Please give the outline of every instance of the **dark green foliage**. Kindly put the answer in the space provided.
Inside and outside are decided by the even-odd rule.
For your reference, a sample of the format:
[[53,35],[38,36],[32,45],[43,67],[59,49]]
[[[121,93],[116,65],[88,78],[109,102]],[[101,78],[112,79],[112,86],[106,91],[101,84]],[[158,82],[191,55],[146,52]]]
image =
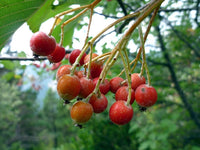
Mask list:
[[14,147],[14,145],[18,145],[18,143],[17,142],[11,143],[11,142],[15,136],[15,131],[17,124],[20,119],[19,116],[18,118],[20,112],[19,107],[20,106],[22,102],[19,95],[19,92],[16,87],[12,84],[6,83],[4,80],[0,79],[0,90],[1,88],[0,97],[0,123],[1,121],[0,128],[0,149],[12,149],[12,143]]

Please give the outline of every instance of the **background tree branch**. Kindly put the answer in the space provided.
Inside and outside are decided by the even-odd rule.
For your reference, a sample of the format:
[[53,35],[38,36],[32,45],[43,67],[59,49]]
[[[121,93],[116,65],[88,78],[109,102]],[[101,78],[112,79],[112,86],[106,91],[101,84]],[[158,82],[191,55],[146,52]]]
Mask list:
[[168,64],[167,66],[169,70],[171,77],[171,79],[175,86],[175,88],[181,99],[184,104],[185,107],[189,113],[191,118],[200,130],[200,123],[198,117],[198,116],[194,111],[192,107],[188,101],[187,97],[180,85],[177,78],[174,68],[170,59],[169,55],[165,46],[164,43],[163,37],[162,37],[159,25],[154,28],[156,29],[158,36],[158,40],[160,45],[161,51],[162,51],[167,64]]
[[199,47],[195,45],[195,47],[193,43],[193,45],[186,39],[189,39],[185,36],[187,35],[185,35],[174,28],[174,27],[168,19],[160,15],[161,20],[162,19],[164,19],[165,22],[172,30],[179,39],[184,42],[185,45],[193,51],[194,51],[195,55],[200,58]]
[[199,7],[200,3],[200,0],[197,0],[196,8],[196,12],[195,21],[198,27],[200,27],[200,24],[198,20],[199,14],[200,9],[199,11],[199,9],[200,5]]

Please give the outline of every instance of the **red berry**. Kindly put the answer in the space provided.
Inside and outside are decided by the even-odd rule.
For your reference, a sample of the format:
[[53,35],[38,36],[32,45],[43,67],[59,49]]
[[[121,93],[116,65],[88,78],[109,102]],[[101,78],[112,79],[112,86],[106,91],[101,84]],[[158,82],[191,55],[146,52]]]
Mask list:
[[108,101],[104,94],[99,95],[101,96],[96,95],[92,95],[92,96],[89,101],[89,102],[92,106],[95,113],[100,113],[104,111],[107,107],[108,103]]
[[[92,63],[91,61],[91,65],[90,74],[92,79],[93,77],[93,79],[97,77],[99,77],[99,75],[100,75],[103,68],[103,62],[101,61],[93,61]],[[88,63],[90,58],[90,54],[89,54],[85,56],[84,60],[84,64],[87,64]],[[98,54],[94,53],[92,53],[92,59],[98,56]]]
[[[129,92],[128,90],[128,86],[123,86],[121,87],[116,91],[115,96],[116,101],[121,100],[127,101]],[[131,99],[130,104],[134,104],[133,103],[135,99],[135,93],[133,89],[131,89]]]
[[57,62],[59,63],[54,63],[52,67],[51,68],[52,71],[58,69],[61,64],[61,62]]
[[112,122],[119,125],[123,125],[126,124],[131,121],[131,120],[133,116],[133,107],[132,109],[131,105],[126,105],[126,102],[122,100],[118,100],[120,101],[117,101],[111,105],[109,112],[109,116]]
[[71,54],[66,54],[65,57],[65,59],[69,59],[69,55]]
[[79,77],[78,78],[82,79],[80,78],[85,77],[84,71],[82,69],[81,71],[79,71],[75,74]]
[[47,56],[51,54],[55,49],[56,45],[56,42],[54,38],[50,36],[49,36],[45,33],[40,31],[35,33],[34,33],[31,38],[30,41],[30,45],[31,49],[35,54],[43,56]]
[[74,104],[73,105],[70,112],[71,118],[77,123],[84,123],[86,122],[92,117],[93,111],[92,105],[88,103],[82,101],[78,101]]
[[[84,64],[88,63],[90,58],[90,54],[89,54],[85,56],[84,60]],[[94,53],[92,53],[92,59],[98,56],[98,54]]]
[[81,77],[83,78],[80,78],[81,87],[79,95],[80,97],[85,98],[91,93],[92,93],[95,87],[95,85],[91,79],[87,79],[86,77]]
[[116,93],[117,90],[122,86],[127,86],[127,82],[124,82],[124,79],[120,77],[115,77],[111,79],[110,82],[110,90],[112,93]]
[[142,76],[141,77],[139,73],[133,73],[131,76],[131,85],[132,89],[136,90],[137,87],[142,84],[145,84],[146,82],[145,78]]
[[40,64],[34,63],[33,64],[36,68],[40,68]]
[[71,70],[69,69],[71,69],[71,65],[62,65],[57,71],[56,76],[57,82],[58,80],[62,75],[66,74],[70,74]]
[[[89,54],[85,56],[84,60],[84,64],[85,64],[89,63],[90,55],[91,54]],[[99,61],[95,60],[97,61],[92,61],[92,63],[96,63],[94,64],[101,66],[103,65],[103,61]],[[95,53],[92,53],[92,59],[93,59],[99,55]]]
[[136,90],[135,93],[135,97],[136,101],[138,104],[139,105],[143,107],[149,107],[155,104],[157,100],[157,93],[154,87],[150,86],[146,84],[144,84],[140,85]]
[[44,63],[42,67],[45,68],[47,67],[46,63]]
[[54,51],[52,51],[54,52],[47,56],[47,57],[50,62],[55,63],[60,62],[65,56],[65,49],[61,46],[58,44],[56,44],[56,47]]
[[[101,93],[105,95],[109,92],[110,88],[110,83],[106,78],[103,83],[100,84],[99,89]],[[98,77],[94,79],[93,80],[93,81],[95,85],[95,87],[98,81],[99,77]]]
[[79,94],[81,86],[80,83],[79,78],[76,76],[72,76],[68,74],[64,74],[66,75],[61,76],[58,81],[57,86],[57,91],[60,97],[65,100],[71,100],[75,98]]
[[[82,50],[76,49],[72,51],[69,56],[69,61],[71,65],[75,63],[73,62],[75,62],[77,57],[80,55],[81,51]],[[80,64],[82,66],[84,63],[84,59],[86,55],[86,53],[84,53],[79,62],[79,66]]]
[[93,78],[93,79],[100,76],[101,73],[103,69],[103,66],[101,65],[99,65],[95,63],[91,63],[91,67],[90,72],[91,78]]

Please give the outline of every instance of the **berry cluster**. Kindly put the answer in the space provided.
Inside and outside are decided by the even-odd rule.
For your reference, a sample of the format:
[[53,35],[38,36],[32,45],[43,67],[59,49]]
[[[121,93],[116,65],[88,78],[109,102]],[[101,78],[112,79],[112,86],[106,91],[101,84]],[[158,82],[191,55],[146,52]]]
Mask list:
[[[57,91],[60,97],[64,100],[65,104],[69,103],[76,98],[76,102],[72,105],[70,113],[73,120],[79,125],[86,122],[91,118],[93,113],[99,113],[104,112],[108,105],[108,101],[106,95],[109,91],[115,95],[115,102],[111,106],[109,110],[109,116],[112,122],[119,125],[123,125],[127,123],[132,119],[133,115],[133,109],[131,105],[136,101],[139,106],[145,108],[152,106],[156,102],[157,98],[157,93],[155,89],[147,84],[145,78],[138,73],[131,74],[131,90],[128,86],[127,80],[125,80],[119,76],[115,77],[114,76],[111,80],[99,78],[104,67],[104,62],[102,60],[98,60],[98,54],[94,53],[86,54],[84,52],[80,58],[81,50],[75,49],[68,55],[68,59],[70,64],[66,64],[59,67],[56,74],[57,86]],[[60,61],[64,58],[65,54],[65,49],[57,44],[56,43],[53,37],[51,37],[42,32],[36,32],[32,37],[30,43],[33,53],[42,56],[47,56],[50,62],[56,62]],[[80,70],[78,71],[75,66],[79,66]],[[129,102],[129,93],[129,89],[131,94]],[[77,60],[78,62],[74,67]]]
[[[101,113],[106,109],[108,105],[108,101],[106,95],[109,91],[115,95],[115,102],[111,106],[109,112],[109,116],[112,122],[116,124],[121,125],[128,123],[132,119],[133,115],[133,110],[132,105],[135,100],[139,106],[144,108],[152,106],[156,102],[157,98],[157,93],[155,89],[151,86],[147,85],[145,78],[138,73],[133,73],[131,76],[131,97],[130,102],[127,102],[128,98],[129,90],[128,86],[127,81],[120,77],[113,77],[110,81],[105,78],[103,82],[99,77],[104,66],[102,62],[92,61],[90,71],[88,74],[88,70],[83,70],[79,71],[75,70],[74,74],[75,75],[71,74],[72,66],[81,52],[81,51],[76,49],[72,51],[69,55],[69,60],[70,64],[64,65],[59,68],[56,75],[56,78],[58,82],[57,87],[57,91],[61,98],[67,103],[76,98],[78,100],[72,105],[71,112],[71,117],[77,124],[81,124],[87,122],[91,117],[93,113]],[[89,54],[83,54],[78,65],[81,66],[87,66],[89,61]],[[95,53],[92,54],[92,59],[99,56]],[[94,88],[98,85],[98,81],[100,82],[96,93]]]
[[[65,50],[62,46],[64,37],[64,26],[88,11],[90,11],[90,19],[87,33],[84,45],[81,50],[77,49],[73,50],[67,57],[70,64],[66,64],[59,67],[56,74],[57,86],[57,92],[61,99],[63,99],[65,104],[72,103],[72,106],[70,110],[71,118],[80,128],[82,124],[88,121],[92,117],[93,113],[103,113],[108,106],[108,100],[106,96],[109,91],[115,95],[115,100],[109,109],[109,117],[112,122],[118,125],[124,125],[131,121],[134,113],[132,105],[135,101],[140,107],[142,111],[155,104],[157,100],[157,93],[154,87],[151,86],[150,80],[150,76],[146,62],[145,49],[144,45],[150,30],[153,21],[162,2],[161,0],[153,1],[138,11],[118,19],[105,28],[95,36],[89,40],[89,33],[94,7],[102,0],[94,0],[91,4],[68,10],[65,11],[55,16],[55,21],[48,35],[40,31],[35,33],[30,40],[30,46],[35,56],[46,56],[51,63],[59,63],[65,56]],[[128,29],[110,52],[99,55],[93,52],[93,46],[95,41],[104,33],[109,29],[119,23],[125,20],[133,17],[137,19]],[[130,62],[126,48],[126,46],[132,34],[136,27],[138,28],[140,39],[140,48],[137,53],[136,58]],[[71,19],[65,21],[61,26],[61,35],[60,44],[57,44],[54,38],[50,36],[52,33],[59,19],[63,16],[74,11],[80,10],[84,9]],[[108,72],[118,58],[121,58],[124,68],[118,76],[113,77],[110,80],[106,78]],[[152,11],[153,13],[144,35],[141,26],[141,21],[145,19]],[[141,62],[141,68],[140,73],[133,73],[134,69],[138,62]],[[143,74],[144,71],[146,71],[148,81],[147,84]],[[121,78],[121,76],[124,71],[126,75],[126,79]],[[86,50],[90,50],[88,55]]]

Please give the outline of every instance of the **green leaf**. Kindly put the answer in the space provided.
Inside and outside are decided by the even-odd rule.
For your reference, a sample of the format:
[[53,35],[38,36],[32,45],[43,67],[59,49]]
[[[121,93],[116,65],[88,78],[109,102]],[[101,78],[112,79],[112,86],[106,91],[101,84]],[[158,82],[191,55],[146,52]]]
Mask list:
[[[71,22],[64,27],[64,34],[63,45],[64,47],[68,45],[71,46],[72,44],[72,39],[74,32],[74,30],[76,26],[82,17],[80,17],[76,19]],[[60,24],[56,26],[57,27],[53,30],[52,34],[56,40],[57,43],[59,43],[61,38],[61,26],[63,22],[64,22],[70,18],[72,17],[70,16],[65,16],[62,20]]]
[[115,14],[119,11],[116,11],[118,5],[117,1],[113,1],[115,0],[108,2],[110,3],[104,2],[105,4],[105,8],[107,9],[103,9],[103,13],[108,14]]
[[47,0],[47,2],[32,16],[27,22],[29,26],[32,31],[33,32],[37,32],[39,29],[42,23],[49,19],[50,18],[54,17],[58,14],[65,11],[70,9],[69,6],[73,4],[80,4],[84,5],[89,4],[90,1],[91,3],[91,0],[87,1],[87,2],[82,0],[68,1],[62,1],[58,4],[60,5],[53,5],[54,0]]
[[13,62],[8,60],[4,60],[6,61],[1,61],[1,65],[2,64],[5,66],[3,67],[9,70],[13,70],[15,66]]
[[143,150],[148,149],[151,145],[152,144],[151,141],[145,141],[141,143],[139,149],[139,150]]
[[22,51],[23,52],[21,52],[17,54],[19,58],[20,57],[26,57],[26,53]]
[[19,0],[1,0],[0,7],[0,47],[0,52],[5,45],[11,36],[23,23],[27,21],[32,14],[46,1],[42,0],[33,0],[29,1]]
[[48,17],[50,16],[48,15],[51,10],[52,6],[52,4],[54,0],[47,0],[45,4],[30,18],[27,22],[29,26],[32,31],[33,32],[34,32],[38,31],[41,24],[49,18],[52,16]]
[[5,74],[2,76],[2,79],[4,79],[8,81],[14,78],[14,74],[15,76],[14,72],[9,72]]

